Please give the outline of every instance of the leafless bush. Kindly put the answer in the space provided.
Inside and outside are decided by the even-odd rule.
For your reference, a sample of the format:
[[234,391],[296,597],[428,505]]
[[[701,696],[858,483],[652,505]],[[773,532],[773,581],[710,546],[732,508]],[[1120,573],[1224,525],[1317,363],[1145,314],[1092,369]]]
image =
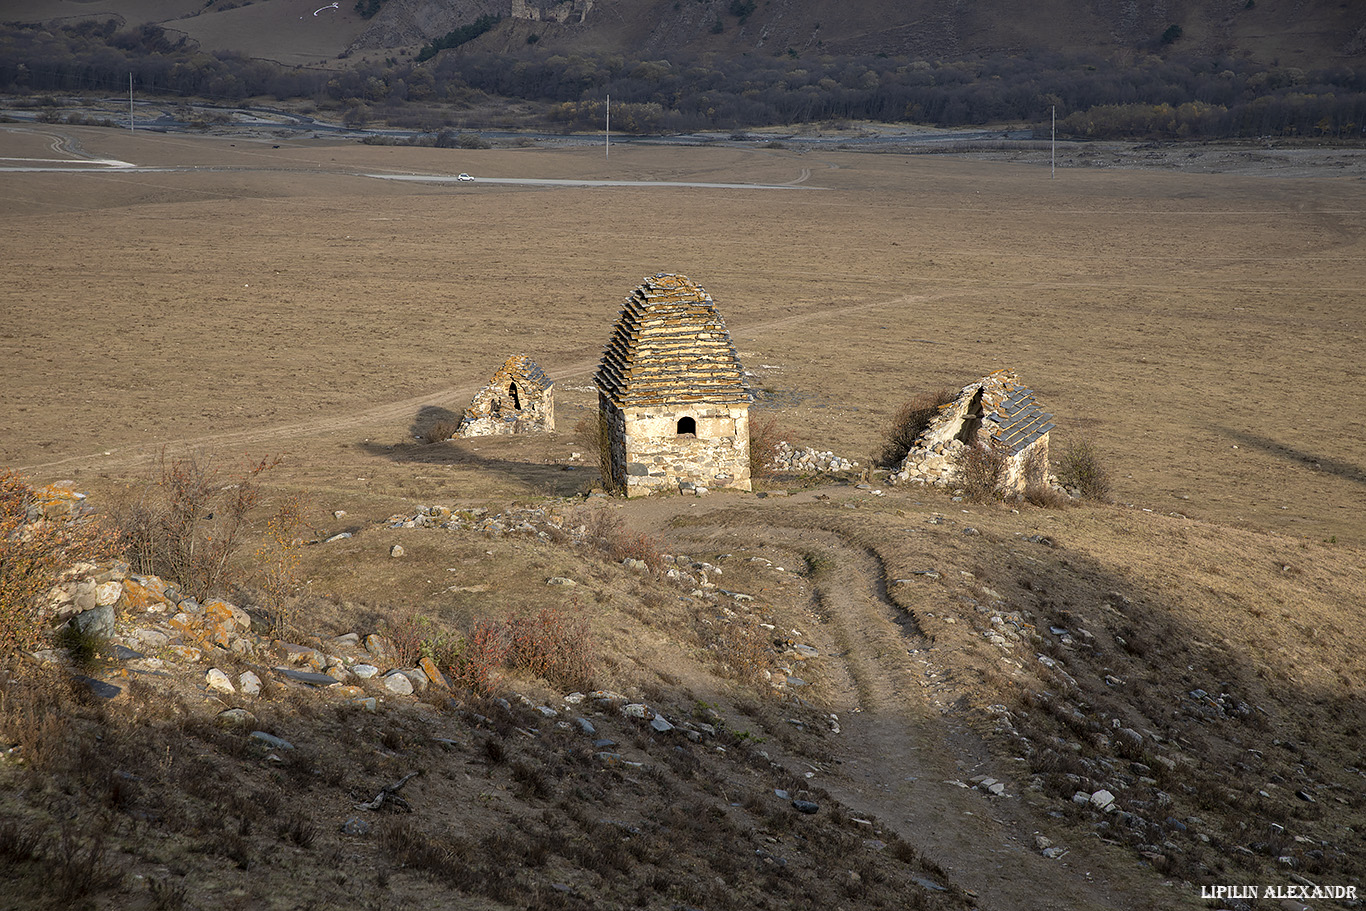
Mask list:
[[943,406],[954,401],[959,393],[947,387],[919,394],[902,405],[891,420],[883,447],[876,459],[881,467],[894,468],[903,461],[919,436],[924,432]]
[[600,411],[595,410],[582,416],[575,424],[572,431],[575,444],[593,459],[598,459],[605,446],[603,432],[605,425]]
[[621,517],[605,509],[599,509],[594,511],[585,523],[588,540],[600,551],[616,562],[631,558],[643,561],[652,572],[657,573],[662,570],[663,558],[657,539],[643,533],[633,532],[626,528]]
[[795,444],[796,438],[794,434],[780,425],[776,416],[751,417],[750,424],[749,460],[751,477],[757,479],[771,476],[774,472],[774,462],[778,453],[779,444],[785,441]]
[[714,627],[712,646],[723,669],[730,676],[745,683],[756,684],[762,682],[773,653],[773,648],[766,631],[756,623],[737,620]]
[[1024,484],[1023,497],[1030,504],[1041,508],[1058,509],[1068,504],[1067,496],[1052,486],[1049,481],[1047,459],[1043,447],[1035,446],[1026,453],[1022,466]]
[[558,609],[544,607],[534,615],[516,618],[508,622],[509,642],[508,661],[512,666],[566,687],[585,690],[591,687],[593,675],[593,657],[591,633],[586,619],[581,616],[571,616]]
[[292,608],[300,587],[301,572],[299,552],[304,543],[298,534],[307,526],[303,514],[303,497],[298,493],[285,496],[267,523],[264,541],[257,549],[256,554],[263,605],[275,618],[276,636],[286,637],[293,632]]
[[1079,490],[1083,498],[1103,502],[1110,500],[1111,489],[1108,472],[1098,451],[1088,440],[1070,442],[1056,462],[1058,479],[1065,487]]
[[1001,497],[1001,488],[1006,476],[1006,458],[1000,450],[988,444],[965,447],[956,458],[959,480],[966,497],[975,502],[987,502]]
[[163,451],[159,463],[159,475],[145,490],[141,500],[127,511],[122,523],[131,561],[138,571],[158,574],[177,581],[188,594],[202,601],[221,581],[229,561],[239,547],[248,526],[248,516],[260,499],[259,476],[279,462],[268,458],[247,466],[235,481],[226,483],[209,458],[194,455],[168,461]]
[[456,436],[461,424],[460,418],[438,420],[429,426],[424,433],[424,438],[427,443],[438,443],[450,440]]

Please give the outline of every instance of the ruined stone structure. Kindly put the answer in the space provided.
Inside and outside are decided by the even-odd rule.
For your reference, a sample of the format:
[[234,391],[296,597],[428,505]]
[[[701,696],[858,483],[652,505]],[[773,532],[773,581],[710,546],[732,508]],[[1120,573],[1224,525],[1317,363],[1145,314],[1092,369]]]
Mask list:
[[948,486],[956,482],[956,459],[964,448],[975,445],[990,445],[1005,457],[1006,469],[1003,487],[1006,493],[1021,492],[1028,482],[1031,468],[1038,482],[1047,479],[1049,433],[1054,427],[1053,416],[1039,408],[1032,391],[1021,384],[1013,371],[1001,370],[963,388],[954,401],[944,406],[917,440],[893,477],[897,481]]
[[707,292],[682,275],[660,273],[646,279],[625,301],[595,377],[604,429],[601,462],[604,483],[613,490],[632,496],[673,488],[750,488],[748,408],[753,400],[725,325]]
[[457,435],[461,437],[546,432],[554,431],[554,404],[553,383],[530,358],[524,355],[513,355],[495,373],[486,387],[476,394],[469,407],[465,410]]

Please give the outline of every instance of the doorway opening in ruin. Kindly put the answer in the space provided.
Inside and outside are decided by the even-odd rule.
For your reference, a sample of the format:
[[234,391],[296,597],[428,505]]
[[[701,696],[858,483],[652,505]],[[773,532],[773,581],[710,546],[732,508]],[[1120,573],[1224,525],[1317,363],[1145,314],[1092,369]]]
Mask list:
[[521,407],[518,391],[514,382],[509,387],[509,392],[514,409],[520,411]]
[[689,435],[696,436],[696,422],[694,418],[690,417],[683,417],[678,420],[677,425],[677,435]]
[[980,387],[967,407],[959,431],[954,437],[968,447],[977,445],[983,420],[982,392]]

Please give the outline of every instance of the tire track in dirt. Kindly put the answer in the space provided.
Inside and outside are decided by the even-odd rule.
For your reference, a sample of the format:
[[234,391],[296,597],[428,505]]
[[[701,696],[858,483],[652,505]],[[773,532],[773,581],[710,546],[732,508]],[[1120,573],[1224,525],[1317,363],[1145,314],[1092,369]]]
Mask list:
[[[112,448],[106,452],[91,453],[45,462],[17,466],[17,471],[44,472],[77,468],[106,470],[135,468],[152,462],[163,450],[172,455],[201,450],[206,451],[255,446],[343,431],[351,431],[397,421],[408,421],[423,406],[454,405],[461,409],[484,383],[480,382],[445,387],[422,395],[341,415],[333,413],[287,424],[242,429]],[[929,295],[903,295],[871,302],[828,309],[817,309],[760,323],[734,334],[747,341],[777,330],[804,323],[842,318],[863,311],[927,300]],[[583,377],[592,373],[600,363],[596,359],[549,367],[546,372],[556,382]]]
[[937,670],[952,663],[952,655],[937,654],[912,615],[889,600],[882,560],[876,550],[818,523],[791,522],[758,504],[728,511],[717,525],[699,525],[696,516],[681,533],[708,533],[709,547],[726,538],[738,549],[768,547],[791,553],[799,565],[801,554],[813,551],[829,557],[812,579],[821,631],[836,646],[820,660],[830,708],[839,716],[842,733],[825,742],[842,763],[813,780],[856,813],[875,816],[945,870],[955,883],[976,893],[982,909],[1095,911],[1150,907],[1151,898],[1128,895],[1085,872],[1090,863],[1075,852],[1065,863],[1045,859],[1033,850],[1033,829],[1028,809],[1013,795],[999,799],[952,783],[979,773],[1005,779],[985,742],[966,724],[931,702],[922,681],[934,664]]

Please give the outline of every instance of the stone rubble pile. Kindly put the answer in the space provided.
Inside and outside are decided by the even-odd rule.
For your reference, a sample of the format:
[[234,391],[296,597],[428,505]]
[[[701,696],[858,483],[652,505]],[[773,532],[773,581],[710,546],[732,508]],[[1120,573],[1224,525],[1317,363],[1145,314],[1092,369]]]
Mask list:
[[782,471],[801,472],[841,472],[850,471],[859,467],[859,462],[836,456],[832,451],[821,451],[810,447],[797,449],[787,441],[781,441],[770,464],[771,468]]

